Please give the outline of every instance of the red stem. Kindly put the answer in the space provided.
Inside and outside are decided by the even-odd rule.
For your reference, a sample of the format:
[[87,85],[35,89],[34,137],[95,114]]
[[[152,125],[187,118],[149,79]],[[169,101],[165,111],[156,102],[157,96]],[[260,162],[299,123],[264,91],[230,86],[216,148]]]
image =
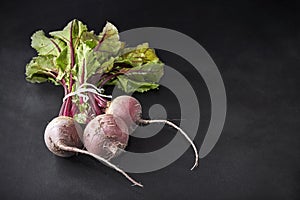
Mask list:
[[[61,106],[59,113],[59,116],[65,115],[65,110],[67,105],[65,104],[68,102],[64,101]],[[64,90],[64,95],[67,95],[68,93],[68,89],[66,85],[66,83],[64,79],[62,79],[58,82],[63,86]],[[58,74],[57,73],[56,71],[52,71],[48,73],[50,74],[49,75],[53,77],[55,79],[56,79]]]
[[61,106],[59,113],[59,116],[63,116],[64,115],[65,103],[67,101],[64,101]]
[[69,92],[73,91],[72,90],[73,83],[72,70],[74,65],[75,59],[74,51],[73,42],[73,38],[72,34],[73,30],[72,31],[73,27],[73,22],[71,23],[70,32],[70,40],[69,45],[70,49],[70,53],[71,57],[70,55],[71,62],[70,60],[71,64],[70,62],[71,66],[70,75]]
[[55,45],[55,46],[59,53],[61,52],[61,50],[57,43],[52,39],[49,40]]
[[93,109],[96,115],[102,114],[101,113],[101,111],[98,105],[96,104],[94,96],[92,94],[88,93],[89,99]]
[[64,95],[66,96],[68,93],[68,89],[66,85],[66,83],[64,79],[62,79],[61,82],[64,89]]
[[78,110],[76,105],[74,104],[72,104],[71,110],[71,114],[70,112],[71,116],[74,116],[76,114]]
[[[75,61],[75,57],[73,43],[73,34],[72,36],[73,30],[73,21],[72,21],[70,29],[70,39],[69,43],[70,53],[70,62],[71,68],[70,73],[69,88],[65,87],[67,86],[64,87],[65,91],[65,95],[66,95],[71,92],[72,92],[73,83],[72,70],[74,66]],[[72,97],[68,97],[64,106],[63,113],[64,116],[68,116],[73,117],[72,112],[71,114],[72,102]],[[67,94],[66,92],[67,90]]]
[[102,108],[106,108],[107,104],[107,100],[106,100],[99,96],[94,94],[94,98],[95,100],[99,107],[100,106]]
[[66,103],[63,114],[64,116],[68,116],[73,117],[70,112],[72,103],[71,100],[70,96],[68,99],[67,97]]
[[[85,72],[85,59],[83,59],[82,69],[82,73],[80,79],[80,84],[83,84],[84,80]],[[79,97],[80,104],[83,104],[83,98],[81,97]]]
[[102,87],[109,81],[115,77],[119,75],[125,74],[121,72],[117,72],[117,73],[111,75],[105,78],[104,81],[101,82],[99,87],[101,88]]
[[98,51],[100,47],[106,36],[106,31],[103,35],[103,36],[99,41],[97,45],[94,49],[94,51]]

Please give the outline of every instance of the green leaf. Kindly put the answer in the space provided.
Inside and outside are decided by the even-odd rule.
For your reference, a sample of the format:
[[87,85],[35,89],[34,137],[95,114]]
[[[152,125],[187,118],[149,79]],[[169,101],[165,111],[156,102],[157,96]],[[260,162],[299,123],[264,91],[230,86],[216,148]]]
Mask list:
[[55,65],[54,56],[50,55],[48,56],[42,56],[34,57],[26,66],[26,80],[33,83],[40,83],[48,81],[50,81],[57,85],[59,85],[59,83],[55,78],[55,73],[57,73],[57,71]]
[[85,44],[92,49],[93,49],[97,46],[99,38],[97,38],[99,37],[95,35],[93,31],[89,31],[91,32],[83,32],[81,38],[80,37],[81,42]]
[[126,49],[122,50],[121,55],[116,61],[116,63],[123,63],[134,67],[143,65],[144,64],[152,62],[153,63],[157,63],[159,62],[159,58],[156,56],[155,51],[154,49],[150,48],[149,47],[148,43],[144,43],[144,44],[139,45],[135,48],[124,48]]
[[86,44],[81,44],[83,45],[80,45],[77,52],[78,64],[78,74],[77,78],[79,82],[78,81],[77,86],[87,81],[88,77],[89,77],[95,73],[98,68],[99,68],[100,64],[97,59],[92,49]]
[[144,65],[132,68],[127,70],[124,75],[119,75],[115,81],[110,83],[111,84],[116,85],[121,89],[127,93],[134,92],[143,92],[148,91],[148,90],[157,88],[159,85],[158,83],[161,78],[163,75],[163,68],[164,64],[160,62],[156,63],[148,63]]
[[81,22],[75,19],[68,23],[68,24],[62,31],[58,31],[50,32],[49,34],[55,38],[57,38],[67,43],[68,44],[72,41],[74,48],[77,46],[82,35],[86,30],[87,32],[87,26],[85,25]]
[[67,47],[65,47],[61,52],[56,59],[56,64],[62,71],[69,72],[70,68],[70,49]]
[[127,93],[134,92],[144,92],[159,87],[158,83],[164,73],[163,68],[164,65],[159,59],[156,55],[154,49],[149,48],[148,43],[144,43],[134,48],[126,48],[121,51],[122,55],[117,58],[116,59],[114,64],[120,71],[124,73],[124,75],[119,75],[115,80],[110,82],[111,85],[117,85],[121,89]]
[[94,47],[94,51],[100,63],[104,63],[105,62],[112,57],[117,55],[123,44],[119,40],[118,30],[117,30],[115,26],[108,22],[107,22],[101,33],[100,33],[98,37],[99,39],[97,44],[95,48]]
[[101,68],[100,67],[97,71],[97,73],[103,74],[101,73],[107,73],[111,71],[113,69],[114,65],[115,58],[114,57],[110,57],[109,60],[105,61],[107,62],[102,63]]
[[94,51],[99,52],[99,55],[106,57],[108,57],[116,55],[124,44],[123,43],[119,41],[119,36],[117,28],[112,24],[108,22],[107,22],[101,33],[100,33],[98,37],[99,39],[98,43],[94,50]]
[[[85,35],[82,40],[84,41],[86,45],[90,47],[94,47],[92,51],[88,53],[88,58],[85,60],[89,63],[86,66],[86,79],[91,78],[95,74],[100,75],[104,73],[108,73],[114,66],[114,62],[120,50],[124,45],[119,39],[118,31],[115,26],[108,22],[107,22],[101,33],[97,37],[94,37],[88,34]],[[98,39],[95,46],[95,39]],[[86,41],[85,38],[90,38]]]
[[159,84],[155,83],[147,82],[140,82],[129,79],[124,76],[118,76],[117,79],[113,85],[115,85],[120,89],[127,93],[140,92],[142,93],[152,89],[155,89],[159,87]]
[[135,67],[134,67],[128,70],[125,74],[125,76],[133,80],[139,81],[142,82],[159,82],[159,81],[163,75],[163,68],[164,64],[162,63],[149,63],[141,66]]
[[63,48],[65,46],[64,42],[58,39],[54,39],[46,37],[43,31],[41,30],[39,31],[38,31],[32,35],[31,40],[32,40],[31,45],[38,53],[38,55],[52,55],[57,56],[60,52],[62,47]]

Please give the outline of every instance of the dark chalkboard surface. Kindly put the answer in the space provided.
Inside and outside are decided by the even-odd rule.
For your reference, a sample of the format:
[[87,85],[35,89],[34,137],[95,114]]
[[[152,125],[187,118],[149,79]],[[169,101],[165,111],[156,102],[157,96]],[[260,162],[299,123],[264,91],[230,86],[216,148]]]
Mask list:
[[[134,199],[296,199],[300,199],[300,125],[299,121],[300,83],[300,44],[299,7],[295,4],[281,1],[267,2],[253,1],[213,3],[209,2],[167,1],[108,1],[96,0],[74,1],[14,1],[1,2],[0,13],[0,82],[1,128],[0,151],[0,199],[7,199]],[[227,96],[227,113],[225,125],[220,139],[210,154],[200,161],[199,167],[193,171],[189,170],[193,161],[193,153],[190,147],[177,161],[166,167],[157,171],[131,175],[145,185],[143,189],[131,187],[130,183],[119,174],[94,160],[82,155],[67,159],[56,157],[46,149],[43,139],[43,132],[46,125],[58,112],[62,100],[63,89],[49,84],[30,84],[25,81],[25,64],[36,54],[30,46],[30,37],[34,31],[42,29],[46,32],[60,29],[74,18],[81,20],[98,33],[106,21],[111,21],[122,31],[139,27],[163,27],[179,31],[191,37],[204,47],[218,67],[223,79]],[[201,113],[200,128],[194,141],[198,147],[202,144],[210,119],[210,100],[208,91],[202,78],[187,61],[167,51],[160,50],[156,51],[164,62],[178,70],[189,80],[198,96]],[[144,117],[148,117],[147,109],[154,103],[165,105],[168,118],[179,124],[180,113],[177,101],[168,102],[173,93],[163,87],[158,91],[152,91],[144,95],[137,94],[145,109]],[[175,134],[173,129],[165,127],[159,134],[147,139],[131,138],[128,149],[137,152],[148,152],[162,147],[172,140]]]

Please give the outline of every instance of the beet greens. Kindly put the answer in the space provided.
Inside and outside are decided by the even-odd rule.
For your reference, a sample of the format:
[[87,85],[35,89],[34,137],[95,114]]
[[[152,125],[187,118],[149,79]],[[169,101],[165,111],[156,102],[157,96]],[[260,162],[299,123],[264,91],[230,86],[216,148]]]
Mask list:
[[41,30],[33,34],[31,45],[37,52],[38,56],[34,57],[26,66],[26,79],[33,83],[39,83],[49,81],[57,85],[62,85],[64,89],[64,93],[65,97],[60,110],[59,115],[72,117],[79,123],[85,124],[98,115],[104,113],[107,106],[107,96],[103,95],[105,85],[116,85],[126,92],[132,92],[136,87],[138,92],[144,92],[148,90],[158,88],[158,82],[163,74],[163,64],[156,55],[153,49],[149,48],[147,42],[136,47],[126,47],[125,43],[120,41],[118,31],[115,26],[108,22],[107,23],[100,34],[96,35],[93,31],[89,31],[86,25],[77,20],[72,20],[62,31],[54,31],[49,33],[49,37]]

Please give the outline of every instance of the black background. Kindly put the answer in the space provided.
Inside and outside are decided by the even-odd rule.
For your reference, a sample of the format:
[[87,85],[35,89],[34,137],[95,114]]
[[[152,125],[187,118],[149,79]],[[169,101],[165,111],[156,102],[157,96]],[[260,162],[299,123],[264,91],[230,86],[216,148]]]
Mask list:
[[[282,1],[251,1],[236,2],[228,1],[224,3],[177,1],[104,1],[100,0],[70,1],[39,1],[1,2],[0,11],[1,26],[0,37],[0,103],[1,107],[0,172],[0,199],[189,199],[300,199],[300,192],[299,101],[300,43],[299,8],[295,4]],[[42,29],[46,32],[63,28],[73,17],[82,21],[98,33],[107,20],[115,24],[121,32],[136,27],[154,26],[169,28],[185,33],[200,43],[209,53],[217,65],[223,78],[228,98],[228,110],[225,126],[219,141],[211,153],[200,161],[200,166],[194,171],[189,170],[193,160],[193,154],[191,148],[178,160],[167,167],[158,171],[142,174],[131,174],[144,184],[145,188],[131,187],[129,182],[116,172],[85,156],[81,155],[67,159],[55,157],[45,147],[43,140],[43,131],[48,122],[57,115],[63,93],[62,89],[49,84],[31,84],[26,82],[24,77],[25,65],[35,53],[30,46],[30,37],[34,31]],[[199,97],[202,121],[195,142],[198,148],[201,144],[210,119],[210,104],[208,92],[200,75],[196,75],[191,66],[184,60],[165,51],[158,51],[159,56],[167,64],[177,69],[189,79]],[[142,102],[147,118],[147,108],[154,103],[160,103],[167,106],[168,117],[179,123],[178,103],[167,88],[162,88],[157,92],[151,91],[146,95],[136,95]],[[166,128],[161,133],[147,140],[132,139],[128,149],[135,151],[148,151],[160,148],[169,142],[174,135],[174,130]]]

